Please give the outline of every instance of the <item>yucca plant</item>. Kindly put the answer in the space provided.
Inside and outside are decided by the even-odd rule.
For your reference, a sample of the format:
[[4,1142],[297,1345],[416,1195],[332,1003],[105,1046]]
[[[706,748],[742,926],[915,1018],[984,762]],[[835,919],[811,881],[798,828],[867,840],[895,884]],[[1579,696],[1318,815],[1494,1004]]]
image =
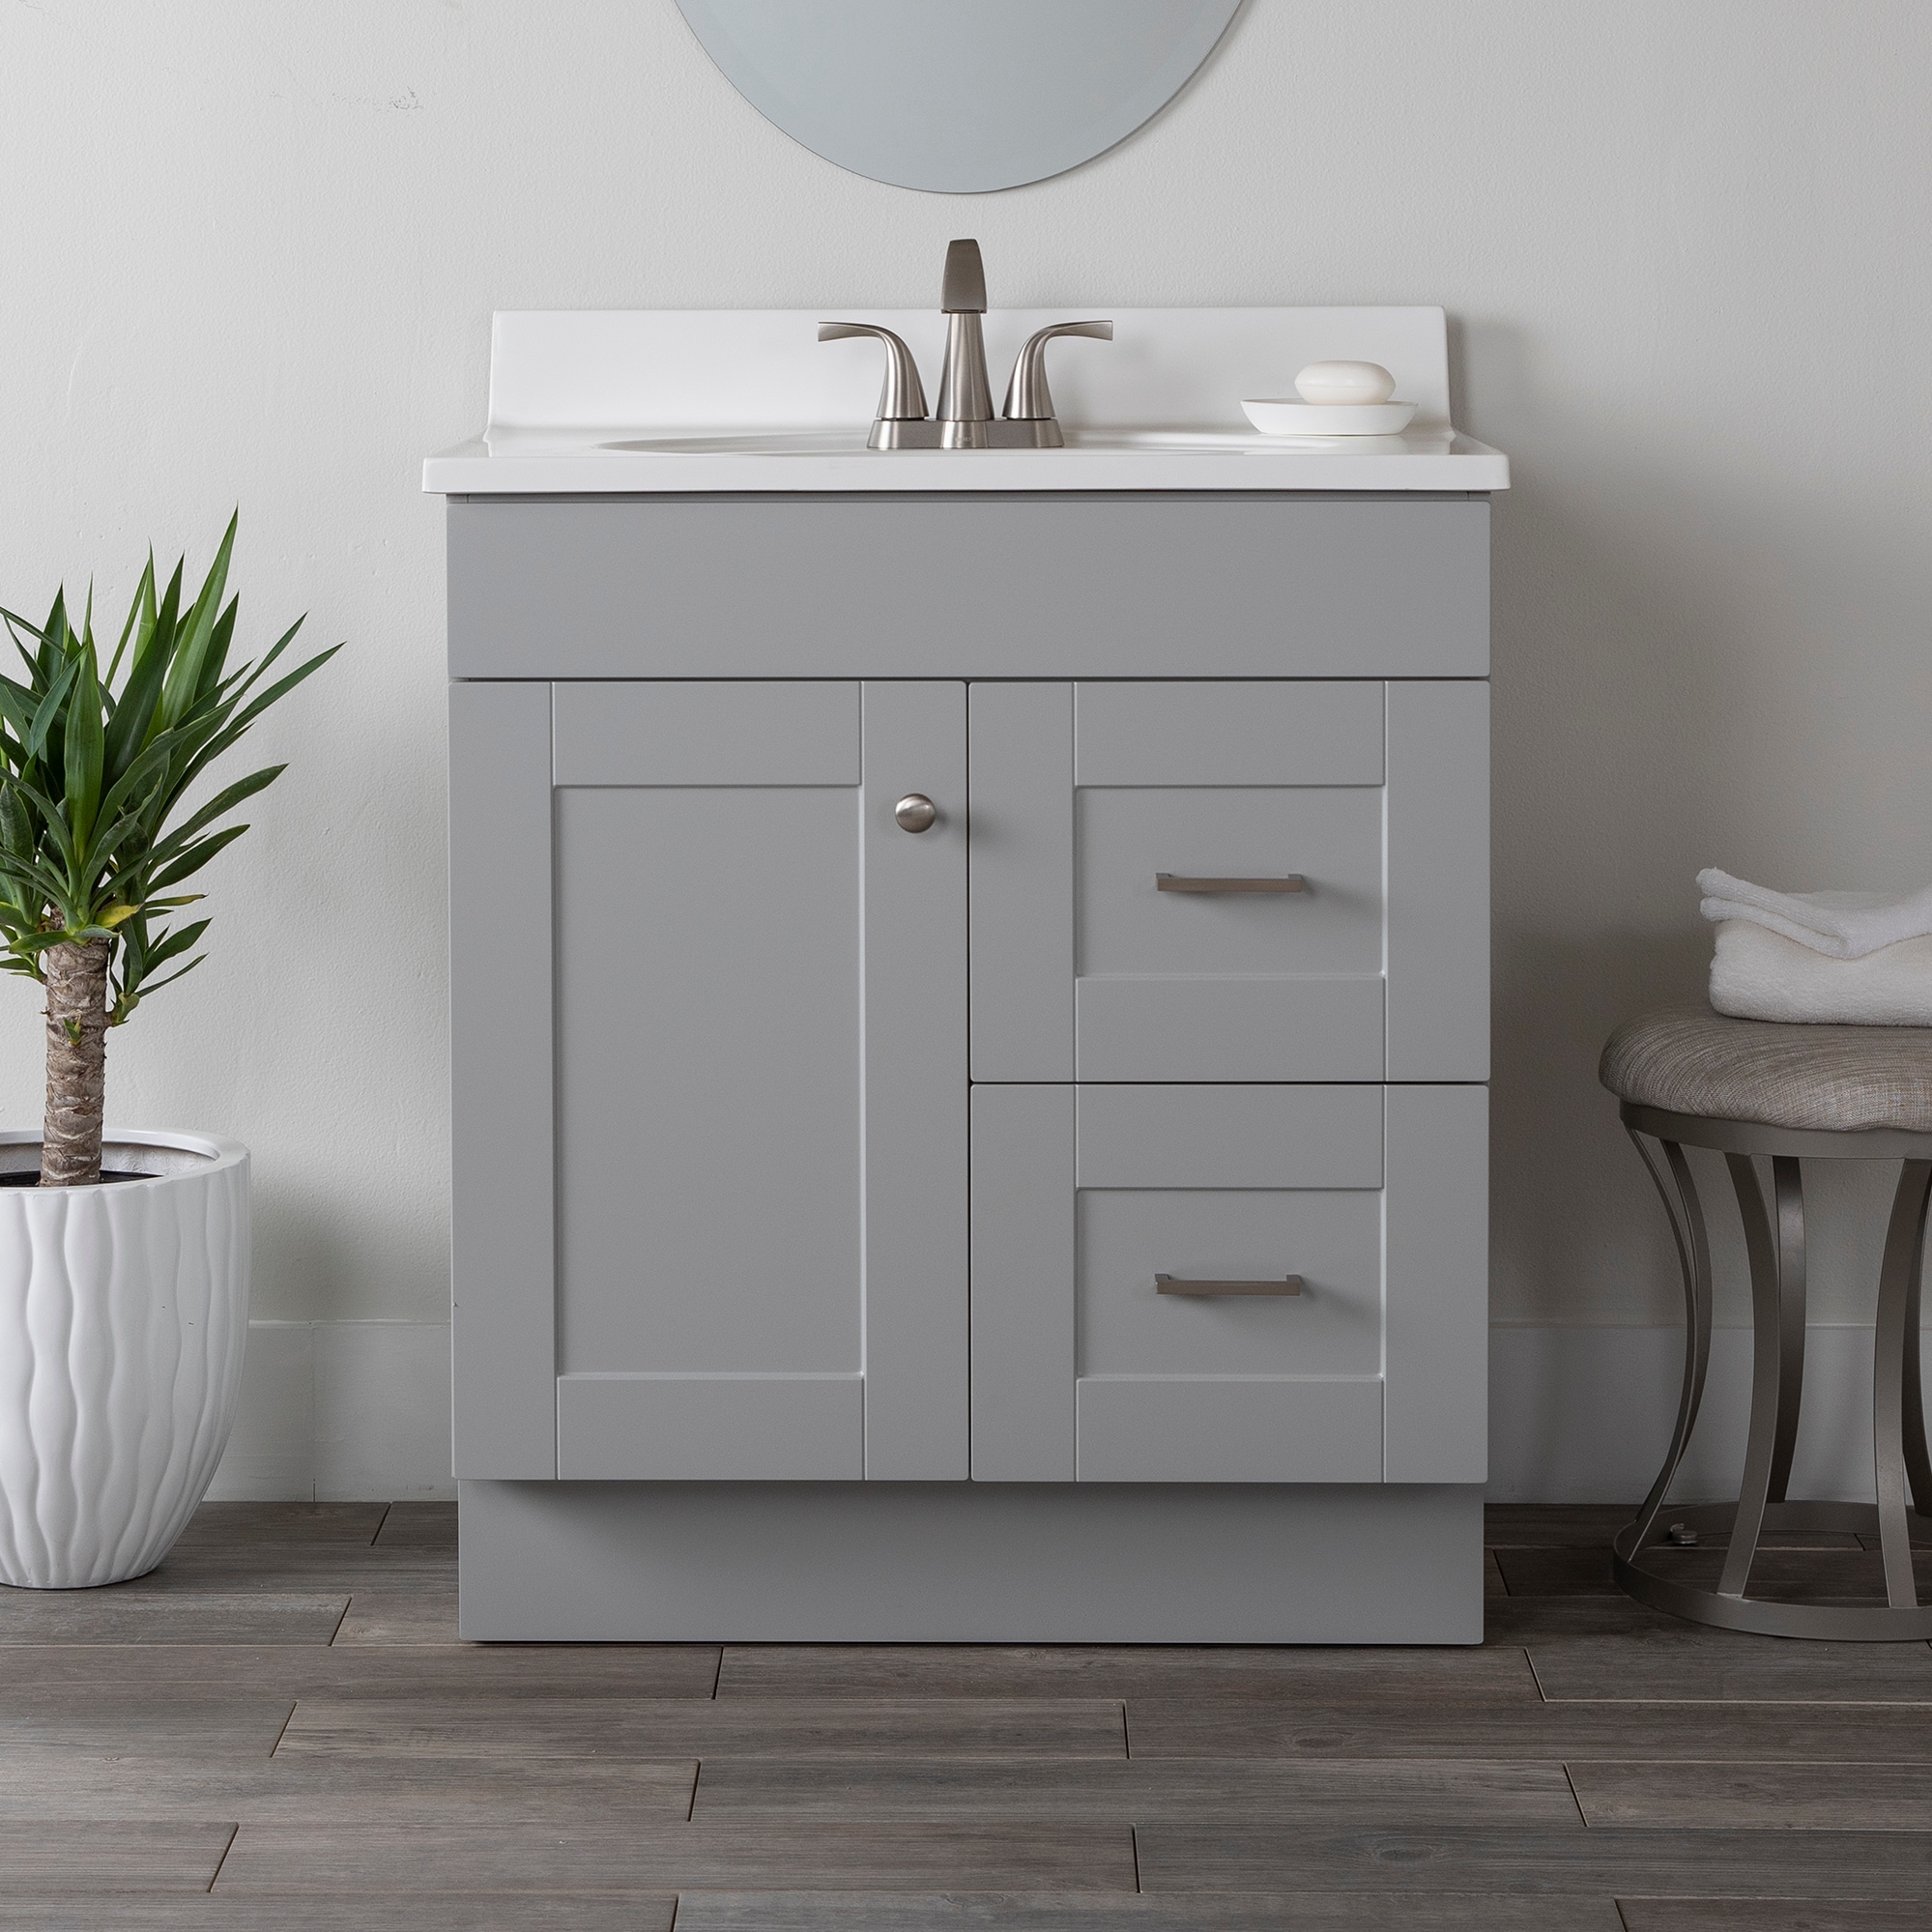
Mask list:
[[228,668],[239,599],[223,601],[237,523],[233,517],[192,606],[182,611],[184,558],[159,598],[152,552],[107,668],[101,670],[92,625],[92,589],[77,631],[60,591],[43,626],[0,610],[27,670],[25,681],[0,676],[0,966],[43,983],[46,994],[46,1090],[41,1186],[95,1183],[101,1176],[106,1029],[127,1022],[144,997],[190,971],[206,955],[187,958],[209,928],[209,919],[180,917],[202,894],[174,892],[248,827],[216,822],[280,775],[283,764],[255,770],[181,817],[195,782],[271,706],[332,656],[339,644],[258,689],[302,627],[300,618],[259,660]]

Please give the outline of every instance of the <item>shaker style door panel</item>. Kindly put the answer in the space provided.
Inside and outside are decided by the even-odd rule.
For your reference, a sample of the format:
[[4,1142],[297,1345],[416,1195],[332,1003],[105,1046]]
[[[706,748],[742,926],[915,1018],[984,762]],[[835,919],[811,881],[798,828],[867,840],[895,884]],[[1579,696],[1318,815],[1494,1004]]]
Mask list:
[[[576,1376],[858,1375],[862,1362],[858,787],[616,786],[557,792],[558,1344],[561,1476],[669,1474],[649,1450],[662,1381],[597,1384],[594,1411],[571,1385]],[[840,1455],[810,1469],[818,1477],[863,1475],[857,1404]],[[781,1476],[796,1444],[773,1430],[755,1466],[713,1473]],[[612,1407],[636,1407],[635,1467],[610,1445]],[[584,1442],[592,1412],[603,1418],[594,1459]],[[791,1413],[799,1398],[774,1380],[771,1396]]]
[[[840,1480],[965,1462],[965,1397],[906,1427],[935,1373],[965,1378],[964,832],[909,837],[890,818],[909,760],[938,793],[964,793],[964,689],[847,683],[558,685],[554,733],[557,1474],[566,1479]],[[913,1110],[942,1142],[951,1109],[959,1153],[933,1172],[907,1171],[880,1137]],[[930,1266],[913,1272],[903,1255],[908,1215],[924,1218]],[[867,1454],[874,1405],[900,1422],[877,1456]],[[894,988],[919,980],[932,1005],[915,1016]],[[949,1318],[959,1331],[950,1363],[942,1331]]]
[[1481,1089],[1362,1085],[1014,1084],[974,1090],[973,1475],[991,1481],[1365,1483],[1479,1481],[1486,1408]]

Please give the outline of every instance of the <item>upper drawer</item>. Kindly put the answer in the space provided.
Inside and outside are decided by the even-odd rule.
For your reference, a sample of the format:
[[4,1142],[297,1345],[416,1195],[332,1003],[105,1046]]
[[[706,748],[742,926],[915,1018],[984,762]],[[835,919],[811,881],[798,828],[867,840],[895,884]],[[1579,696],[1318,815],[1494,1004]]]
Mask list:
[[447,508],[450,673],[462,678],[1082,677],[1483,677],[1488,665],[1488,504],[1483,500],[1192,494],[1117,497],[960,495],[451,501]]
[[977,1081],[1218,1081],[1480,1080],[1487,1076],[1487,692],[1482,684],[1276,681],[972,686],[970,697],[972,1072]]

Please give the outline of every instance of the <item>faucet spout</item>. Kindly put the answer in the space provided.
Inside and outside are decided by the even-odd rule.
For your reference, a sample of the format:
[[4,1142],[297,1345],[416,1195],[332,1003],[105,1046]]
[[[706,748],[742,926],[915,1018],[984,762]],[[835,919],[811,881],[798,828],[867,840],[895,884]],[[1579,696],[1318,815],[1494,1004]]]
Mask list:
[[947,317],[947,342],[937,414],[941,447],[987,447],[991,438],[987,427],[994,416],[985,355],[981,318],[987,306],[983,262],[977,241],[958,238],[949,245],[942,282],[941,310]]

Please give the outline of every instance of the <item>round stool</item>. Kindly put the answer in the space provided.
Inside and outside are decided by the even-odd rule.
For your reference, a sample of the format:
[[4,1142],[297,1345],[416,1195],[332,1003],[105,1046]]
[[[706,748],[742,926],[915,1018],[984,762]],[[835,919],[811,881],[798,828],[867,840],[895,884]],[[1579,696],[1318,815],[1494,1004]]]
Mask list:
[[[1604,1047],[1599,1079],[1621,1102],[1621,1117],[1666,1206],[1683,1274],[1687,1333],[1681,1400],[1668,1453],[1636,1519],[1614,1539],[1615,1579],[1631,1597],[1682,1617],[1729,1629],[1791,1637],[1915,1641],[1932,1638],[1932,1607],[1919,1606],[1912,1569],[1912,1522],[1932,1528],[1932,1476],[1920,1394],[1920,1260],[1932,1185],[1932,1029],[1768,1023],[1725,1018],[1701,1009],[1649,1014],[1619,1026]],[[1902,1163],[1883,1255],[1875,1341],[1873,1413],[1877,1505],[1786,1502],[1802,1393],[1805,1325],[1805,1268],[1801,1160],[1894,1160]],[[1664,1543],[1665,1498],[1696,1423],[1711,1348],[1711,1271],[1705,1219],[1684,1147],[1709,1147],[1724,1154],[1745,1228],[1753,1308],[1753,1384],[1745,1465],[1738,1503],[1668,1511],[1671,1520],[1694,1530],[1729,1530],[1729,1545],[1716,1591],[1658,1572],[1654,1553]],[[1747,1587],[1762,1534],[1782,1529],[1873,1531],[1881,1538],[1886,1604],[1811,1603],[1752,1598]],[[1752,1156],[1771,1158],[1774,1233]]]

